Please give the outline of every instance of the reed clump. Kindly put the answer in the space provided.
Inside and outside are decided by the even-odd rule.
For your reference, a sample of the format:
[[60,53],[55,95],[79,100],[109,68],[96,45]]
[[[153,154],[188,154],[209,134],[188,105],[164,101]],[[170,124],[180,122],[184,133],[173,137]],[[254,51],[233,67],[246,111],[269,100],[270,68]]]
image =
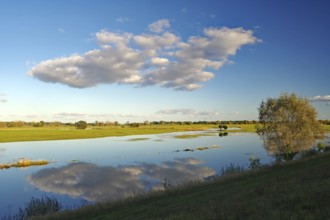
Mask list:
[[11,163],[4,163],[0,164],[0,169],[18,168],[22,168],[32,166],[40,166],[49,164],[49,161],[45,160],[34,160],[23,158],[21,158],[16,161]]

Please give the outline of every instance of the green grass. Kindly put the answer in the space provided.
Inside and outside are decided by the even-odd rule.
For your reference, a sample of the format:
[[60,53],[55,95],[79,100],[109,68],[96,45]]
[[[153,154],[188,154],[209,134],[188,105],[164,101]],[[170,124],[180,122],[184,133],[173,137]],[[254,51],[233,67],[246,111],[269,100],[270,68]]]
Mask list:
[[102,219],[277,219],[330,219],[330,171],[330,153],[325,153],[320,155],[280,165],[263,168],[259,170],[233,174],[205,183],[191,183],[181,187],[164,192],[156,192],[135,198],[109,203],[101,203],[96,205],[88,206],[82,208],[74,211],[67,211],[46,217],[34,218],[37,219],[91,219],[95,220]]
[[[138,135],[155,134],[184,131],[191,131],[206,130],[212,128],[217,128],[217,125],[144,125],[136,128],[130,127],[113,126],[103,127],[89,127],[85,130],[78,130],[73,127],[47,127],[37,128],[33,127],[11,128],[0,128],[0,143],[9,142],[34,141],[49,140],[83,139],[90,138],[95,138],[117,136]],[[256,130],[254,124],[247,124],[235,125],[233,124],[228,127],[240,127],[242,130],[227,130],[223,132],[255,132]],[[201,134],[191,134],[193,135],[178,135],[177,138],[192,138],[201,136]],[[330,125],[323,125],[327,132],[330,132]],[[210,134],[202,134],[203,136]]]
[[[32,127],[14,128],[0,128],[0,143],[7,142],[36,141],[47,140],[57,140],[76,139],[95,138],[117,136],[137,135],[154,134],[174,132],[185,131],[190,131],[205,130],[211,128],[217,128],[217,125],[147,125],[145,126],[141,126],[137,128],[116,126],[100,127],[90,127],[85,130],[78,130],[73,127],[50,127],[36,128]],[[223,132],[255,132],[256,130],[254,124],[242,124],[240,125],[229,125],[229,127],[238,127],[242,130],[227,130]],[[181,135],[175,136],[178,138],[193,138],[201,136],[201,134],[191,134],[193,135]],[[323,125],[326,131],[330,133],[330,125]],[[203,136],[209,134],[202,134]]]
[[129,141],[141,141],[148,140],[151,138],[133,138],[131,139],[127,140]]
[[246,132],[256,132],[256,124],[242,124],[238,125],[234,124],[232,124],[228,125],[229,129],[230,127],[241,128],[241,130],[223,130],[223,132],[243,132],[241,131]]
[[330,132],[330,125],[322,125],[324,128],[326,132]]
[[102,127],[90,127],[85,130],[78,130],[73,127],[51,127],[35,128],[31,127],[15,128],[0,128],[0,142],[12,142],[29,141],[52,140],[80,139],[91,138],[95,138],[115,136],[139,135],[150,134],[154,134],[174,132],[183,131],[187,131],[206,130],[215,126],[209,125],[148,125],[144,126],[141,126],[137,128],[129,127],[114,126]]

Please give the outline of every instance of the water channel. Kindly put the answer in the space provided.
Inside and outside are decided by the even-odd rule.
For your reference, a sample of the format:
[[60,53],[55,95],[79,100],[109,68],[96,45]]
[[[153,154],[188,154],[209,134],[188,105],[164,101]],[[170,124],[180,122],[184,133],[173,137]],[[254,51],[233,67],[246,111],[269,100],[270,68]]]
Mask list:
[[[255,133],[230,133],[226,136],[221,136],[215,131],[201,131],[199,132],[181,132],[152,135],[146,135],[76,140],[48,141],[5,143],[0,144],[0,164],[17,160],[21,158],[28,158],[32,160],[44,159],[50,161],[49,165],[4,169],[0,170],[0,193],[1,197],[0,204],[0,217],[15,212],[33,197],[40,197],[44,195],[54,197],[66,208],[74,208],[87,203],[115,199],[147,191],[162,189],[164,178],[173,185],[196,179],[203,179],[220,173],[222,168],[233,164],[245,167],[249,166],[249,159],[252,154],[259,159],[262,164],[268,164],[273,162],[274,158],[268,154],[262,146],[262,142]],[[191,138],[177,138],[181,135],[191,135]]]

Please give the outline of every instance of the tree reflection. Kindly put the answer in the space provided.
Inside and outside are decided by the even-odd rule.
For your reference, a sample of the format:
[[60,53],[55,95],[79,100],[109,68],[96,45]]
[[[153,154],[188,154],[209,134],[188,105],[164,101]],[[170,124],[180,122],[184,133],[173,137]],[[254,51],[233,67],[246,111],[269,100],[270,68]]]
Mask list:
[[[283,161],[292,160],[299,152],[306,151],[310,150],[313,146],[317,138],[308,136],[294,137],[288,132],[288,133],[280,134],[276,132],[272,133],[262,135],[262,137],[264,144],[265,149],[267,150],[269,154],[274,155],[277,161]],[[294,148],[294,150],[291,149]]]
[[220,137],[227,136],[228,136],[228,133],[226,132],[220,132],[219,135]]

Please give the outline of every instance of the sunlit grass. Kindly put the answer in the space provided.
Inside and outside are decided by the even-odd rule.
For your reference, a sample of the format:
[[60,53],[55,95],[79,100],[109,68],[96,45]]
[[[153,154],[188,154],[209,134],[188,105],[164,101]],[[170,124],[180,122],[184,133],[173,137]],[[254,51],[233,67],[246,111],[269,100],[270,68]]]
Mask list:
[[131,139],[127,140],[129,141],[141,141],[148,140],[151,138],[133,138]]
[[18,168],[22,168],[32,166],[40,166],[49,164],[49,161],[45,160],[33,160],[22,158],[15,162],[9,163],[4,163],[0,164],[0,169]]
[[203,150],[216,149],[220,148],[220,146],[213,145],[215,146],[207,147],[200,147],[196,148],[196,150],[203,151]]
[[136,135],[155,134],[175,132],[182,131],[191,131],[206,130],[210,128],[214,128],[214,125],[144,125],[146,126],[134,127],[118,126],[96,127],[89,127],[85,130],[78,130],[73,127],[68,126],[66,127],[50,127],[34,128],[30,127],[16,128],[0,128],[0,142],[12,142],[29,141],[52,140],[80,139],[105,137],[118,136]]
[[231,128],[239,128],[242,130],[224,130],[227,132],[256,132],[256,124],[229,124],[228,127]]
[[330,132],[330,125],[322,125],[326,131],[326,132]]

